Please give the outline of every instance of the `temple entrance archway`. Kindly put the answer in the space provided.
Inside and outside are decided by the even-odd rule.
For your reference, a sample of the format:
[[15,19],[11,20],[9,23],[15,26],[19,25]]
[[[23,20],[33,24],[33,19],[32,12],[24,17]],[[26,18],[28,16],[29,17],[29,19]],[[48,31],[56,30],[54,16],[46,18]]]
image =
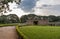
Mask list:
[[33,23],[34,25],[38,25],[38,21],[34,21]]

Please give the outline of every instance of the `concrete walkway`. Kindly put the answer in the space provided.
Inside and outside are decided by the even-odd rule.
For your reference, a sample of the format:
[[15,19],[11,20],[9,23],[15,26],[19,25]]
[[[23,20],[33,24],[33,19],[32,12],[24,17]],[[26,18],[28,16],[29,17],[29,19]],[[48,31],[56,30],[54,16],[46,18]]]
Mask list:
[[18,37],[15,26],[10,26],[6,27],[0,27],[0,39],[18,39]]

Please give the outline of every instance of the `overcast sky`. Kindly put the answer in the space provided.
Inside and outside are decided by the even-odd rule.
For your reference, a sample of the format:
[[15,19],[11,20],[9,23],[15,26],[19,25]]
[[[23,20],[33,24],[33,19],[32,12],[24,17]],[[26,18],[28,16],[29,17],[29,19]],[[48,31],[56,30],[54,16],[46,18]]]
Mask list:
[[12,12],[5,13],[8,14],[16,14],[20,17],[23,15],[31,14],[42,15],[60,15],[60,0],[22,0],[20,4],[21,5],[17,5],[14,1],[13,3],[9,3],[10,7],[11,10],[12,8]]

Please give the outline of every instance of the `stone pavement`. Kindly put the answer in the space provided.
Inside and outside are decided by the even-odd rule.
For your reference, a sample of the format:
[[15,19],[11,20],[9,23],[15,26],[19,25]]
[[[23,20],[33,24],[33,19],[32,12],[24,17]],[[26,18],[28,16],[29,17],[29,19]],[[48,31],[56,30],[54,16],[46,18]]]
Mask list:
[[6,27],[0,27],[0,39],[18,39],[18,37],[15,26],[10,26]]

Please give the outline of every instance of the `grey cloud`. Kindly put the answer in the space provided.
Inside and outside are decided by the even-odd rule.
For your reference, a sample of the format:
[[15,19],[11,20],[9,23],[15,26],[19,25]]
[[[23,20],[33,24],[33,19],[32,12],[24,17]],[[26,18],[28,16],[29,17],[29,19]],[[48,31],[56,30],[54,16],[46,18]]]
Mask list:
[[[45,10],[45,13],[47,13],[47,15],[52,15],[53,14],[53,15],[60,15],[60,5],[42,5],[42,8],[41,9]],[[44,12],[44,11],[43,11]]]
[[48,9],[53,10],[60,11],[60,5],[42,5],[42,9]]
[[50,8],[53,10],[60,11],[60,5],[54,5]]

